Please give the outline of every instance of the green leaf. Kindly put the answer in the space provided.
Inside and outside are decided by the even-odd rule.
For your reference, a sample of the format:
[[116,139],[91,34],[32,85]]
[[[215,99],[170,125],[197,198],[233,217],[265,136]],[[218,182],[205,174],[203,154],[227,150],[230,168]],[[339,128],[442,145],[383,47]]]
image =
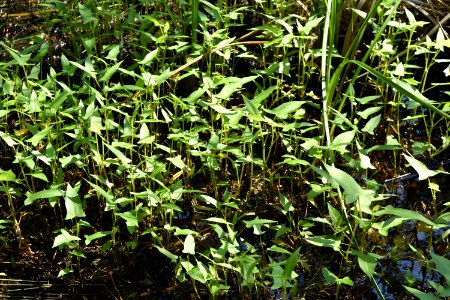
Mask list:
[[361,269],[367,276],[372,277],[375,270],[375,268],[377,264],[377,259],[371,255],[369,254],[362,253],[357,251],[352,251],[352,254],[354,254],[358,256],[358,262],[359,266]]
[[47,199],[51,198],[64,196],[65,193],[61,190],[53,189],[49,190],[46,190],[40,191],[32,194],[28,192],[26,193],[27,197],[24,202],[24,206],[32,204],[35,200],[42,199]]
[[422,300],[439,300],[441,299],[432,295],[421,291],[411,287],[405,286],[404,286],[408,291],[419,299]]
[[15,63],[22,67],[27,65],[28,60],[31,58],[31,53],[27,54],[22,54],[15,50],[7,46],[6,45],[2,40],[0,43],[0,45],[1,45],[5,48],[12,57]]
[[366,124],[361,130],[361,131],[366,132],[372,135],[374,134],[374,131],[379,124],[381,120],[381,114],[370,119]]
[[219,94],[216,95],[217,98],[224,99],[229,99],[230,96],[235,92],[240,89],[243,85],[256,79],[258,77],[256,76],[249,76],[251,77],[239,78],[231,77],[223,79],[221,83],[224,83],[224,87],[222,89]]
[[435,226],[436,224],[417,212],[401,208],[396,208],[390,205],[383,209],[374,213],[375,216],[387,215],[389,214],[404,218],[411,220],[420,221],[432,226]]
[[431,252],[432,261],[435,263],[436,269],[445,279],[448,287],[449,285],[450,287],[450,260],[442,256],[432,253]]
[[291,254],[286,262],[282,276],[283,277],[287,279],[293,279],[292,274],[296,268],[300,250],[300,248],[296,248],[298,249]]
[[247,228],[249,228],[256,225],[261,225],[266,224],[275,223],[277,222],[272,220],[266,219],[259,219],[259,217],[256,217],[255,219],[248,221],[244,220],[244,224],[245,223]]
[[209,196],[205,195],[198,195],[198,198],[203,201],[209,204],[211,204],[215,207],[218,208],[220,205],[217,200]]
[[128,212],[120,213],[116,213],[116,214],[126,221],[126,225],[130,227],[139,227],[139,225],[137,217],[135,212],[129,211]]
[[327,268],[323,266],[322,271],[322,275],[324,276],[325,282],[327,285],[336,283],[340,285],[341,284],[345,284],[351,286],[353,286],[354,283],[353,282],[349,277],[347,277],[340,279]]
[[49,166],[50,166],[50,164],[52,160],[38,151],[34,150],[31,151],[32,153],[35,157],[43,162]]
[[145,56],[143,60],[139,61],[138,59],[138,62],[139,64],[150,65],[151,62],[156,58],[158,54],[159,48],[156,49],[150,52]]
[[276,245],[273,245],[269,248],[266,249],[269,251],[271,251],[279,253],[289,254],[291,253],[287,250],[283,248]]
[[210,222],[219,223],[224,224],[231,225],[231,223],[227,221],[222,218],[212,217],[205,219]]
[[450,115],[444,112],[444,110],[440,109],[433,105],[435,103],[421,94],[418,90],[414,90],[410,85],[406,83],[396,79],[392,79],[385,76],[371,67],[359,61],[355,60],[347,60],[339,65],[339,71],[337,71],[333,74],[332,83],[328,86],[333,87],[337,87],[336,81],[340,80],[340,76],[343,69],[347,63],[352,63],[357,65],[366,70],[373,75],[396,90],[403,95],[413,100],[426,107],[431,111],[435,113],[439,114],[447,119],[450,119]]
[[401,224],[406,220],[408,220],[408,218],[406,218],[392,217],[384,221],[372,224],[372,227],[378,230],[381,236],[387,236],[388,234],[388,230],[393,227],[397,226]]
[[67,221],[76,217],[84,217],[86,216],[83,210],[83,208],[81,200],[77,193],[77,189],[73,189],[69,182],[67,185],[67,189],[65,195],[66,219]]
[[111,235],[112,231],[101,231],[90,235],[85,235],[85,242],[86,246],[90,244],[93,240],[107,236]]
[[331,248],[335,251],[340,251],[340,247],[341,241],[336,239],[326,238],[328,237],[315,236],[317,237],[306,238],[304,239],[308,242],[314,245],[322,247],[327,247]]
[[356,182],[352,176],[341,170],[332,166],[325,165],[326,168],[332,179],[336,181],[345,191],[345,200],[348,205],[352,203],[359,199],[363,202],[367,201],[367,200],[373,192],[371,191],[362,189],[360,185]]
[[159,250],[158,251],[167,257],[173,262],[171,263],[176,263],[178,259],[178,256],[177,256],[173,254],[167,250],[163,248],[156,245],[155,247]]
[[133,162],[132,161],[132,160],[128,158],[119,150],[114,147],[109,145],[105,143],[104,145],[119,158],[120,161],[127,167],[129,167],[129,163]]
[[43,171],[41,170],[31,173],[25,174],[28,175],[29,175],[35,178],[37,178],[47,182],[49,182],[45,174],[41,172]]
[[73,269],[72,269],[68,267],[65,268],[60,270],[57,276],[59,278],[64,276],[70,273],[73,273]]
[[199,267],[200,266],[195,266],[194,268],[190,269],[187,273],[191,278],[204,284],[205,282],[206,284],[206,277],[204,273]]
[[115,203],[114,197],[110,192],[106,192],[104,189],[97,185],[88,181],[85,179],[86,182],[98,193],[106,199],[107,205],[105,209],[105,211],[111,210],[112,209],[116,206]]
[[84,66],[78,63],[79,62],[69,61],[69,63],[77,67],[83,71],[91,77],[91,78],[96,79],[97,79],[95,70],[92,65],[87,62],[87,59],[85,63],[87,65],[85,66]]
[[355,135],[355,131],[351,129],[351,131],[344,132],[335,137],[330,146],[333,149],[342,154],[344,154],[349,151],[346,149],[349,144],[351,144],[354,139]]
[[276,223],[276,221],[265,219],[259,219],[259,217],[256,217],[255,219],[248,221],[244,220],[244,224],[245,223],[247,228],[253,227],[254,231],[253,231],[255,235],[260,235],[264,233],[261,228],[261,225],[264,225],[272,223]]
[[361,112],[356,113],[361,116],[364,119],[366,119],[371,115],[379,111],[379,110],[383,108],[381,106],[377,106],[373,107],[370,107]]
[[109,59],[115,61],[117,60],[117,56],[120,52],[120,45],[116,45],[110,49],[107,56],[106,55],[106,59]]
[[195,255],[195,241],[194,237],[190,234],[188,234],[185,239],[184,243],[184,247],[182,251],[184,253]]
[[25,141],[27,142],[31,142],[33,146],[37,146],[39,142],[47,136],[47,135],[51,130],[53,126],[48,126],[50,127],[45,128],[39,132],[38,132],[35,134],[30,138]]
[[267,108],[267,112],[273,114],[277,117],[281,119],[285,119],[288,118],[289,114],[294,113],[292,112],[297,112],[300,108],[305,102],[306,101],[291,101],[282,104],[275,108],[271,110]]
[[300,25],[299,28],[299,32],[304,34],[308,37],[310,37],[310,32],[316,27],[317,27],[324,18],[325,17],[318,17],[320,18],[315,18],[308,20],[308,22],[303,26]]
[[339,228],[340,225],[343,219],[341,215],[338,210],[336,210],[329,202],[328,204],[328,209],[329,213],[332,223],[335,228]]
[[107,70],[101,78],[100,81],[103,81],[107,83],[109,82],[109,80],[113,74],[117,71],[120,66],[122,62],[123,61],[121,61],[110,67],[109,66]]
[[57,247],[61,245],[65,245],[69,244],[73,241],[76,241],[81,240],[79,237],[71,235],[65,229],[61,229],[61,234],[60,234],[57,236],[55,238],[52,248],[53,248]]
[[322,274],[325,280],[325,283],[329,285],[329,284],[333,284],[337,282],[338,278],[336,275],[331,272],[328,268],[324,267],[322,269]]
[[167,158],[167,160],[171,162],[174,165],[181,170],[186,171],[187,171],[187,167],[186,165],[181,158],[181,155],[178,155],[178,156],[171,158]]
[[0,137],[9,147],[13,147],[18,144],[18,143],[11,138],[10,135],[1,131],[0,132]]
[[278,86],[274,85],[265,90],[261,92],[256,96],[251,101],[257,105],[263,104],[262,103],[263,101],[270,96],[271,93],[278,88],[279,88]]
[[98,20],[93,14],[90,8],[83,5],[84,4],[79,3],[78,6],[80,14],[81,15],[83,20],[83,24],[86,24],[90,22],[97,22]]
[[419,175],[419,180],[424,180],[428,178],[436,175],[440,173],[443,173],[448,174],[450,173],[438,170],[434,171],[430,170],[426,167],[427,166],[413,157],[405,154],[403,152],[403,154],[405,158],[408,162],[415,170]]
[[0,168],[0,182],[3,182],[16,181],[16,176],[11,170],[3,171]]
[[291,212],[295,210],[294,206],[293,206],[289,200],[289,199],[279,192],[278,197],[283,207],[283,211],[282,209],[283,214],[288,214],[286,213]]

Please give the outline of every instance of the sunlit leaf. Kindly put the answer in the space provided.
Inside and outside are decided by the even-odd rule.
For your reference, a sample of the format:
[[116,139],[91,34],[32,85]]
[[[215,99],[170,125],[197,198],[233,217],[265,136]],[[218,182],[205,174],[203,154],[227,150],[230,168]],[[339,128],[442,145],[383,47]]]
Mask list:
[[401,224],[406,220],[408,220],[408,218],[392,217],[384,221],[375,223],[373,224],[372,225],[373,228],[378,229],[379,233],[383,236],[387,236],[388,234],[388,230]]
[[439,300],[441,299],[437,297],[430,294],[426,293],[414,288],[406,286],[404,286],[408,291],[419,299],[422,300]]
[[112,232],[113,231],[102,231],[89,235],[85,235],[85,242],[86,246],[90,244],[93,240],[107,236],[110,236]]
[[117,60],[117,56],[120,52],[120,45],[116,45],[110,49],[107,56],[106,55],[106,59],[109,59],[115,61]]
[[156,245],[155,246],[158,250],[160,252],[167,257],[174,263],[178,260],[178,256],[177,256],[173,254],[167,250],[163,248]]
[[371,115],[379,111],[379,110],[383,108],[380,106],[376,106],[368,108],[361,112],[357,112],[357,114],[361,116],[364,119],[366,119]]
[[345,172],[333,166],[326,165],[326,169],[331,176],[340,186],[344,188],[345,194],[345,200],[347,204],[352,203],[361,198],[369,198],[370,200],[370,195],[373,194],[373,191],[367,190],[362,189],[360,185],[356,182],[354,178]]
[[73,269],[72,269],[68,267],[65,268],[60,270],[57,275],[58,278],[62,277],[70,273],[73,273]]
[[158,48],[154,50],[146,54],[146,55],[143,60],[139,61],[138,59],[138,63],[141,64],[149,65],[157,56],[158,54],[159,48]]
[[128,158],[118,149],[105,143],[105,145],[109,150],[115,154],[124,165],[128,167],[132,160]]
[[0,168],[0,182],[16,181],[16,176],[11,170],[3,171]]
[[345,284],[351,286],[354,284],[352,280],[348,277],[347,276],[341,279],[339,278],[328,269],[329,268],[323,267],[322,270],[322,274],[324,277],[326,285],[327,284],[336,284],[334,283],[341,284]]
[[408,162],[415,170],[419,175],[419,180],[424,180],[428,178],[436,175],[440,173],[443,173],[448,174],[448,172],[446,172],[438,170],[434,171],[435,170],[430,170],[426,167],[427,166],[413,157],[403,153],[403,154],[405,158]]
[[198,195],[198,198],[203,201],[204,201],[209,204],[211,204],[215,207],[217,208],[218,207],[220,203],[215,199],[207,195]]
[[49,126],[40,131],[35,134],[30,138],[25,141],[28,142],[32,142],[30,143],[34,146],[37,146],[39,142],[47,136],[52,129],[53,126]]
[[0,41],[0,45],[2,45],[12,57],[14,62],[20,66],[22,66],[22,67],[27,65],[27,63],[31,57],[31,53],[26,54],[22,54],[15,50],[7,46],[6,45],[3,41]]
[[411,220],[420,221],[432,226],[435,226],[436,224],[423,216],[420,213],[406,209],[400,208],[396,208],[390,205],[388,205],[388,206],[381,210],[374,213],[375,216],[388,215],[393,215]]
[[2,131],[0,131],[0,137],[9,147],[13,147],[18,144],[17,143],[15,140],[13,140],[9,134],[5,133]]
[[353,252],[352,250],[352,254],[357,255],[358,259],[358,264],[361,269],[367,276],[372,277],[375,270],[375,268],[377,264],[377,259],[372,255],[364,253],[359,252],[354,250]]
[[185,239],[184,243],[184,247],[182,251],[184,253],[195,255],[195,241],[194,237],[190,234],[188,234]]
[[298,111],[301,106],[306,102],[303,101],[292,101],[281,104],[277,107],[273,109],[267,109],[267,112],[273,114],[277,117],[281,119],[285,119],[289,117],[289,115],[293,113]]
[[78,3],[78,6],[80,14],[81,15],[83,20],[83,24],[86,24],[90,22],[97,22],[98,20],[93,14],[90,8],[80,3]]
[[353,141],[355,136],[355,132],[356,131],[352,130],[350,131],[344,132],[335,137],[330,146],[333,149],[342,154],[343,154],[350,151],[346,149],[348,145],[350,145]]
[[31,193],[27,192],[27,197],[25,201],[24,200],[24,205],[28,205],[32,204],[35,200],[42,199],[49,199],[51,198],[64,196],[65,194],[62,190],[52,189],[50,190],[45,190],[34,193]]
[[61,229],[61,235],[60,233],[57,237],[56,235],[52,248],[71,243],[73,241],[77,241],[81,240],[79,237],[72,235],[65,230],[66,229]]
[[79,197],[76,189],[72,188],[72,187],[69,182],[67,185],[67,189],[65,195],[65,196],[66,218],[64,219],[69,220],[78,217],[84,217],[86,216],[83,209],[82,203],[80,197]]
[[94,79],[98,78],[96,76],[97,74],[95,70],[92,65],[93,64],[88,64],[86,59],[85,65],[86,64],[85,66],[82,65],[77,62],[73,61],[69,61],[69,63],[77,67],[83,71],[87,74],[92,78]]
[[139,223],[135,212],[129,211],[127,212],[121,213],[117,213],[118,217],[119,216],[126,221],[126,225],[130,227],[139,227]]
[[95,191],[105,198],[107,205],[105,209],[107,211],[113,209],[115,206],[114,200],[115,200],[113,195],[109,192],[106,192],[104,189],[97,185],[89,181],[85,180]]
[[317,236],[315,237],[305,238],[306,241],[314,245],[322,247],[327,247],[331,248],[335,251],[340,251],[340,247],[341,241],[337,239],[328,238],[324,237]]
[[120,66],[122,62],[123,61],[119,62],[110,67],[108,67],[106,71],[100,79],[100,81],[103,81],[107,83],[109,82],[109,80],[113,74],[117,71]]
[[181,170],[187,171],[187,167],[183,160],[181,159],[181,155],[179,155],[175,157],[170,157],[166,159],[171,162],[174,165]]
[[374,135],[374,131],[379,124],[381,120],[381,114],[370,119],[366,124],[361,130],[361,131],[366,132],[372,135]]

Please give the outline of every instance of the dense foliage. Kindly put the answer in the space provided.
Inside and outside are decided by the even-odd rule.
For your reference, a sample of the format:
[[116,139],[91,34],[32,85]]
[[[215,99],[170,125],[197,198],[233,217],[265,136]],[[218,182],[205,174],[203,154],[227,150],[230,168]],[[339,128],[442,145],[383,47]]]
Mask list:
[[[448,84],[450,39],[447,33],[450,8],[440,1],[426,1],[419,10],[412,1],[311,1],[95,0],[73,1],[46,0],[34,3],[34,14],[16,11],[6,16],[2,31],[0,73],[0,248],[8,267],[0,274],[3,283],[18,276],[22,279],[110,284],[113,297],[184,297],[185,292],[200,298],[346,298],[401,297],[412,294],[422,300],[450,297],[449,222],[448,178],[450,103]],[[14,19],[23,25],[11,25]]]

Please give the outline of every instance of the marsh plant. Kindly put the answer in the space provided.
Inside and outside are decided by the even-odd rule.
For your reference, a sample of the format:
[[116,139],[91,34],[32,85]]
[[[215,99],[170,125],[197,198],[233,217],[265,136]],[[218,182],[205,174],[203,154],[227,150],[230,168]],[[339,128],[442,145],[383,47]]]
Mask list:
[[[411,294],[422,300],[450,297],[450,264],[448,255],[449,201],[440,193],[448,181],[445,165],[430,167],[431,161],[444,162],[448,158],[450,110],[448,75],[450,41],[443,12],[450,14],[450,9],[439,1],[428,1],[427,10],[419,10],[413,2],[394,0],[368,1],[149,1],[70,1],[41,0],[40,30],[21,36],[10,35],[0,43],[5,58],[0,64],[0,186],[2,202],[0,219],[1,249],[17,251],[14,259],[25,259],[36,262],[52,261],[51,276],[71,281],[88,282],[126,267],[138,268],[140,280],[147,280],[153,290],[189,286],[188,292],[198,297],[293,298],[361,296],[383,298],[389,293]],[[412,203],[403,202],[391,183],[402,184],[400,174],[416,174],[427,196]],[[405,255],[422,266],[421,277],[409,270],[393,279],[386,267],[403,259]],[[427,233],[426,241],[419,242],[414,235],[397,242],[406,226],[412,226],[411,232]],[[171,279],[162,286],[154,267],[162,260]],[[115,296],[134,291],[138,287],[117,288],[113,280]],[[128,259],[138,256],[151,258],[144,263]],[[45,245],[47,254],[32,254]]]

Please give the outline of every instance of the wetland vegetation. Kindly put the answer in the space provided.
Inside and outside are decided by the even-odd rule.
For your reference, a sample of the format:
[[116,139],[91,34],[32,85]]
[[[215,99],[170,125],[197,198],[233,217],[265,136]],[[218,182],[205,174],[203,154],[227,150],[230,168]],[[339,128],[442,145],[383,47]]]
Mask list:
[[319,1],[281,0],[50,0],[14,1],[4,0],[0,2],[0,290],[1,298],[178,299],[442,299],[450,297],[449,235],[450,231],[450,151],[450,76],[450,4],[441,0],[323,0]]

